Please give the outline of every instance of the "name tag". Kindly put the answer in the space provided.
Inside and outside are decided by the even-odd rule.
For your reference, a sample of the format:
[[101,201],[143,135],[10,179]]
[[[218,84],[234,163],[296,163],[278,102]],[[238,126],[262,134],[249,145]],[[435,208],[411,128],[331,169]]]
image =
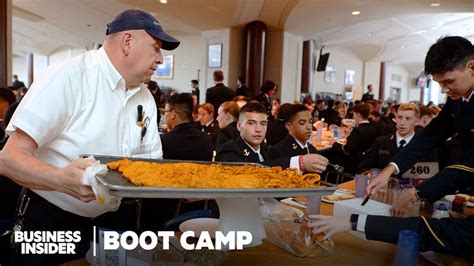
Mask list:
[[378,154],[381,155],[389,155],[390,154],[389,150],[379,150]]
[[430,178],[439,172],[438,162],[418,162],[409,170],[402,175],[402,178],[425,179]]
[[355,120],[353,119],[342,119],[341,123],[346,126],[353,127],[355,126]]

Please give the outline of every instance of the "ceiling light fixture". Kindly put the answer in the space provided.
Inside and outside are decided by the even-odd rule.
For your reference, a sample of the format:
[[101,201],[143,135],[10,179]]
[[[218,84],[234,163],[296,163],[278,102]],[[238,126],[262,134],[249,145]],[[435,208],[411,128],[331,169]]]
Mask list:
[[163,4],[167,4],[167,0],[159,0],[159,2]]
[[439,7],[440,5],[440,3],[438,3],[434,2],[436,3],[431,3],[430,6],[433,7]]
[[360,14],[362,12],[355,10],[357,11],[352,11],[352,15],[354,15],[355,16]]

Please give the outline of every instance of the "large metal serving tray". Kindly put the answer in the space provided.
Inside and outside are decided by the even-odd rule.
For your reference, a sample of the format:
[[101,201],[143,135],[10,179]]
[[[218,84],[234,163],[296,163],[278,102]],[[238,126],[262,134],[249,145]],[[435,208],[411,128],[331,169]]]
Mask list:
[[[123,197],[144,198],[227,198],[250,197],[282,197],[305,196],[328,195],[332,194],[338,187],[332,184],[321,182],[326,187],[316,188],[278,188],[266,189],[238,188],[234,189],[228,188],[222,188],[218,189],[214,188],[173,188],[137,186],[131,183],[126,179],[116,170],[109,170],[105,176],[97,176],[98,181],[106,188],[111,195]],[[126,158],[133,161],[144,161],[162,163],[166,163],[189,162],[201,164],[212,164],[212,162],[194,161],[164,160],[137,158]],[[125,159],[125,157],[119,157],[92,155],[103,164],[116,160]],[[265,166],[253,163],[237,163],[233,162],[223,163],[218,162],[219,164],[228,165],[253,165],[263,167]]]

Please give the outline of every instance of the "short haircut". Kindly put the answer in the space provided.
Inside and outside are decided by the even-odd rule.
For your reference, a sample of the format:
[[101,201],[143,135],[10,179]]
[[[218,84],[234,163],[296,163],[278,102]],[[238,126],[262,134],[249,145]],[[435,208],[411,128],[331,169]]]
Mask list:
[[286,103],[282,104],[278,110],[277,115],[277,119],[282,120],[284,120],[285,115],[288,110],[288,109],[293,105],[289,103]]
[[212,104],[208,103],[203,103],[205,104],[202,104],[198,107],[203,109],[210,114],[212,114],[213,115],[215,111],[214,108],[214,106]]
[[370,110],[370,108],[369,104],[361,104],[353,106],[352,111],[354,113],[359,113],[364,119],[368,119],[369,114]]
[[374,111],[370,112],[370,115],[375,116],[373,117],[381,118],[381,114],[377,111]]
[[239,114],[240,109],[237,103],[233,101],[226,101],[220,105],[220,108],[222,108],[224,112],[231,114],[232,116],[235,120],[238,120]]
[[435,112],[432,108],[425,106],[421,106],[420,108],[419,106],[420,112],[420,117],[426,116],[430,116],[431,117],[435,116]]
[[190,81],[192,82],[190,83],[197,84],[198,84],[198,80],[194,79]]
[[241,108],[239,114],[239,119],[242,118],[243,114],[248,113],[261,113],[267,115],[267,110],[265,106],[260,103],[256,101],[252,101],[248,103]]
[[325,103],[324,100],[319,99],[319,100],[316,101],[316,105],[318,105],[322,103]]
[[403,103],[402,105],[401,103],[397,111],[413,111],[415,115],[416,118],[420,118],[420,111],[419,107],[415,104],[411,103]]
[[12,90],[11,90],[7,88],[0,88],[0,99],[6,102],[8,102],[8,105],[10,105],[16,102],[16,97]]
[[159,89],[160,89],[157,83],[158,82],[153,81],[149,81],[149,83],[147,85],[148,89],[152,90]]
[[430,47],[425,59],[425,74],[439,74],[465,67],[468,61],[474,59],[474,48],[470,41],[462,37],[456,36],[441,37],[437,42]]
[[9,123],[13,115],[19,104],[19,102],[15,102],[9,106],[5,112],[3,119],[3,127],[6,127]]
[[223,71],[219,70],[217,70],[213,72],[213,80],[216,82],[220,82],[224,80],[224,76]]
[[178,94],[171,95],[167,103],[169,104],[171,109],[175,111],[181,119],[181,120],[188,121],[192,121],[193,106],[193,102],[192,95],[189,93],[182,93]]
[[277,85],[272,81],[270,80],[266,80],[262,85],[260,89],[262,93],[266,93],[274,88]]
[[311,97],[308,97],[308,96],[303,99],[303,104],[308,105],[313,105],[314,103],[314,102]]
[[308,111],[309,112],[308,108],[306,106],[298,104],[293,104],[286,110],[283,117],[283,121],[285,122],[289,122],[295,117],[297,113],[304,111]]

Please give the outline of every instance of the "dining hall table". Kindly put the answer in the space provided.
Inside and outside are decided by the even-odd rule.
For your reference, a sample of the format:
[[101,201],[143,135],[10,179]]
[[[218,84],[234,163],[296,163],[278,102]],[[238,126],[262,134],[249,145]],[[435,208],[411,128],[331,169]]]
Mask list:
[[[340,266],[347,265],[393,265],[396,252],[396,245],[378,241],[364,240],[345,232],[333,234],[334,248],[331,254],[323,255],[316,257],[308,257],[300,258],[278,247],[267,240],[264,239],[261,245],[255,247],[245,248],[239,251],[227,251],[227,257],[221,265],[228,266],[258,265],[265,266],[293,266],[336,265]],[[466,260],[462,258],[445,254],[437,253],[444,265],[472,265]],[[334,205],[330,203],[321,202],[320,213],[326,215],[332,215]],[[340,189],[354,190],[355,185],[353,180],[338,185]],[[72,266],[88,265],[87,260],[83,259],[64,264]],[[423,257],[419,256],[418,265],[435,265]],[[466,214],[470,215],[474,215],[474,208],[466,208]],[[298,200],[304,200],[304,198],[298,198]]]

